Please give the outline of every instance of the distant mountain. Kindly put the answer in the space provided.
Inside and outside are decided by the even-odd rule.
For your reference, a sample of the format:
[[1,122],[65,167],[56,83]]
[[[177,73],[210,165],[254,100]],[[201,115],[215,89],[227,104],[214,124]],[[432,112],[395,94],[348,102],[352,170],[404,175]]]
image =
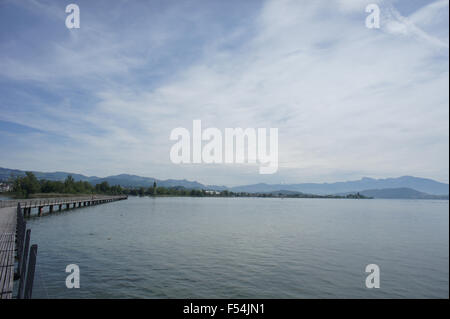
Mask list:
[[[433,195],[425,193],[409,188],[388,188],[384,189],[375,189],[359,191],[360,194],[369,197],[383,199],[445,199],[449,199],[449,195]],[[353,194],[355,192],[350,192]]]
[[[111,185],[120,185],[124,187],[151,187],[156,180],[158,186],[171,187],[179,186],[189,189],[229,190],[235,192],[263,193],[280,192],[278,191],[323,195],[353,193],[359,192],[365,196],[379,198],[428,198],[433,195],[438,195],[445,198],[449,193],[449,185],[429,179],[407,176],[396,178],[376,179],[365,177],[359,180],[353,181],[330,183],[274,184],[266,184],[262,183],[258,184],[239,186],[230,188],[223,186],[209,185],[205,185],[195,181],[167,179],[169,180],[161,180],[150,177],[143,177],[135,175],[123,174],[105,177],[88,176],[64,172],[34,172],[38,179],[59,180],[64,180],[69,174],[76,180],[88,181],[94,185],[106,181]],[[25,171],[4,168],[0,168],[0,181],[6,181],[11,175],[20,176],[24,175]]]
[[[214,189],[221,190],[228,189],[224,186],[207,186],[195,181],[169,179],[167,180],[161,180],[150,177],[143,177],[135,175],[123,174],[105,177],[88,176],[66,172],[46,172],[32,171],[38,179],[44,179],[58,181],[64,181],[68,175],[71,175],[75,181],[87,181],[94,185],[105,181],[112,185],[120,185],[124,187],[148,187],[153,186],[154,181],[156,181],[158,186],[171,187],[180,186],[189,189]],[[7,181],[12,176],[24,176],[26,171],[4,168],[0,168],[0,181]]]
[[291,184],[257,184],[233,187],[231,189],[232,191],[239,192],[270,192],[280,190],[280,189],[312,194],[319,194],[323,195],[328,194],[334,194],[350,192],[356,192],[365,190],[395,188],[410,188],[422,192],[434,195],[445,195],[449,194],[449,185],[435,181],[430,179],[420,178],[409,176],[404,176],[398,178],[376,179],[364,177],[360,180],[343,182],[329,183],[313,183]]
[[[425,199],[448,200],[450,195],[433,195],[417,191],[413,189],[407,188],[388,188],[384,189],[377,189],[367,190],[348,192],[333,194],[328,195],[345,196],[350,195],[354,195],[358,193],[363,196],[368,198],[389,199]],[[296,196],[301,196],[316,195],[318,194],[307,194],[295,191],[281,190],[265,193],[275,195]]]
[[109,177],[91,179],[88,181],[93,184],[97,184],[105,181],[112,185],[120,185],[124,187],[148,187],[153,186],[154,181],[156,181],[158,186],[166,187],[170,187],[181,186],[185,188],[192,189],[202,189],[207,187],[202,184],[195,181],[181,180],[167,179],[169,180],[160,180],[155,178],[147,177],[143,177],[135,175],[121,174],[122,175],[108,176]]
[[[79,174],[70,173],[64,172],[46,172],[32,171],[38,179],[45,179],[50,180],[61,181],[65,179],[68,175],[72,175],[75,180],[88,181],[92,179],[99,178],[94,176],[93,177],[89,177]],[[12,176],[25,176],[25,171],[13,169],[3,168],[0,167],[0,181],[4,181],[8,180]]]

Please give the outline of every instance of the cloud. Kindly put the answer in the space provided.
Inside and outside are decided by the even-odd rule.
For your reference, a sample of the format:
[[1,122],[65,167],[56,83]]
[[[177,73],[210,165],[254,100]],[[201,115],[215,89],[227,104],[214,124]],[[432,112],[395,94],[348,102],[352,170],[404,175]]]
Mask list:
[[[443,27],[448,20],[448,12],[449,0],[439,0],[423,7],[418,10],[409,17],[405,17],[399,13],[392,4],[384,4],[382,7],[383,17],[385,28],[388,32],[406,35],[411,35],[423,40],[436,47],[444,49],[448,51],[449,46],[448,41],[448,29],[446,36],[442,34]],[[434,35],[430,32],[437,33]]]
[[338,0],[337,2],[339,6],[340,10],[344,11],[345,12],[358,13],[365,12],[365,8],[370,4],[378,4],[382,3],[383,0]]
[[[307,1],[266,1],[261,8],[246,8],[254,14],[245,18],[238,14],[209,7],[206,1],[201,9],[193,8],[185,3],[160,9],[146,18],[124,15],[112,20],[81,8],[83,18],[81,31],[63,39],[51,33],[40,56],[30,59],[2,52],[0,75],[16,84],[17,89],[35,87],[38,93],[27,96],[15,95],[32,106],[23,106],[13,98],[0,100],[2,113],[0,119],[44,130],[51,135],[38,138],[29,135],[30,143],[38,143],[54,150],[50,157],[43,152],[33,150],[49,162],[31,169],[72,170],[97,175],[127,172],[164,178],[188,178],[216,184],[235,184],[255,182],[289,182],[355,178],[365,175],[380,177],[404,175],[416,175],[448,180],[448,39],[439,30],[449,22],[441,17],[439,24],[435,18],[449,1],[439,1],[418,10],[408,18],[401,16],[392,3],[380,2],[385,23],[379,31],[364,27],[366,1]],[[169,162],[170,133],[173,128],[182,126],[191,129],[193,119],[201,119],[204,127],[279,127],[280,168],[275,176],[259,176],[257,166],[204,165],[180,166]],[[21,153],[14,151],[1,165],[10,167]],[[64,137],[73,145],[60,145],[52,142],[55,136]],[[140,4],[129,5],[130,13],[144,12]],[[111,16],[119,9],[113,6]],[[49,102],[48,94],[55,97]]]

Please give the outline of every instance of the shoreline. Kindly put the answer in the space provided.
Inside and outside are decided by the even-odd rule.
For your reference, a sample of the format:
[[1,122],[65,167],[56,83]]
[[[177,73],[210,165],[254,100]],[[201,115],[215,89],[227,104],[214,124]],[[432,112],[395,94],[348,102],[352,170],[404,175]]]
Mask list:
[[[128,193],[126,195],[134,197],[178,197],[182,198],[186,197],[199,198],[307,198],[311,199],[315,198],[320,199],[373,199],[372,197],[358,196],[357,194],[353,194],[345,196],[331,195],[324,195],[306,194],[292,195],[257,193],[235,193],[224,195],[226,194],[213,194],[203,193],[200,195],[194,195],[188,194],[184,195],[180,194],[173,194],[137,195]],[[35,200],[53,198],[60,198],[80,196],[88,196],[111,195],[109,194],[75,194],[53,193],[41,193],[33,194],[28,197],[24,197],[16,193],[0,193],[0,195],[12,200],[22,200],[33,199]],[[117,194],[111,194],[112,197]]]

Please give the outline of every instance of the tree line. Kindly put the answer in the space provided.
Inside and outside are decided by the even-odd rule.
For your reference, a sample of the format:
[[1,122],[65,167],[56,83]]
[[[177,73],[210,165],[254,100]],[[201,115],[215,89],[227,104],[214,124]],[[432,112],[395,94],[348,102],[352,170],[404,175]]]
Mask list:
[[[186,189],[182,187],[157,187],[155,182],[152,187],[144,188],[145,187],[135,188],[126,188],[119,185],[110,186],[107,181],[94,185],[86,181],[75,181],[71,175],[67,176],[64,181],[56,181],[44,179],[39,179],[31,172],[26,172],[24,176],[11,177],[7,183],[13,186],[11,192],[19,196],[27,198],[34,194],[48,193],[63,194],[91,194],[124,195],[147,196],[152,195],[165,196],[206,196],[211,195],[208,191],[195,189]],[[229,193],[225,191],[226,196]]]
[[71,175],[67,176],[64,181],[55,181],[43,179],[39,180],[36,177],[32,172],[26,172],[24,176],[19,176],[10,178],[9,183],[12,187],[12,192],[18,195],[28,198],[30,195],[38,193],[47,193],[70,194],[99,194],[118,195],[124,193],[124,189],[118,185],[110,186],[106,181],[99,184],[93,185],[86,181],[75,181]]
[[118,185],[110,186],[107,181],[94,185],[86,181],[75,181],[71,175],[67,176],[64,181],[55,181],[43,179],[38,180],[32,172],[26,172],[25,176],[10,177],[9,183],[12,187],[12,192],[19,196],[27,198],[33,194],[47,193],[66,194],[95,194],[118,195],[147,196],[181,196],[204,197],[258,197],[269,198],[273,197],[278,198],[344,198],[359,199],[368,198],[358,193],[343,196],[333,195],[318,195],[297,193],[293,194],[286,194],[274,192],[272,193],[258,193],[236,192],[225,190],[219,192],[215,191],[200,189],[188,189],[180,186],[170,187],[165,187],[157,186],[155,181],[151,187],[127,188]]

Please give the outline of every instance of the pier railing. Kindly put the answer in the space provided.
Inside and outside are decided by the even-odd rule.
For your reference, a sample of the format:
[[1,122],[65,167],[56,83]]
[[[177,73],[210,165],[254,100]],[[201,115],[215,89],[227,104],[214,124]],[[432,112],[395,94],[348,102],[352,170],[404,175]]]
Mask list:
[[[27,228],[20,204],[15,208],[5,208],[0,212],[3,216],[3,220],[7,219],[8,223],[4,223],[0,230],[0,299],[13,299],[13,290],[14,281],[19,280],[17,299],[28,299],[32,297],[32,292],[37,253],[37,245],[32,245],[30,250],[30,238],[31,230]],[[17,264],[17,271],[15,271],[15,264]],[[13,218],[15,214],[17,218]]]
[[46,206],[53,205],[60,205],[76,203],[80,202],[93,201],[105,201],[110,200],[114,201],[124,199],[128,197],[125,195],[92,195],[88,196],[81,196],[65,197],[30,199],[4,200],[0,200],[0,208],[11,207],[16,207],[19,202],[22,208],[29,208]]

